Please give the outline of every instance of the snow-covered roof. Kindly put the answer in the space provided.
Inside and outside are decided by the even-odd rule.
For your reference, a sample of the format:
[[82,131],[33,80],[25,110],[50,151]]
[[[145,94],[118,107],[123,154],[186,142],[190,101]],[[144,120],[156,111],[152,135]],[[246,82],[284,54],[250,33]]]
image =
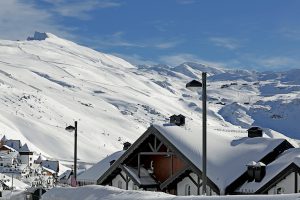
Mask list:
[[19,140],[6,140],[5,145],[6,145],[18,151],[19,151],[19,150],[21,146],[21,141]]
[[72,173],[72,170],[66,170],[65,172],[61,174],[58,178],[58,180],[68,180],[70,177]]
[[42,169],[47,171],[51,173],[51,174],[55,174],[57,172],[49,168],[42,166]]
[[50,169],[55,171],[56,172],[58,171],[59,167],[59,161],[45,160],[43,160],[41,164],[42,166]]
[[109,169],[111,161],[119,159],[123,154],[126,151],[118,151],[114,153],[113,153],[94,165],[90,168],[78,176],[77,179],[79,181],[91,181],[95,182]]
[[248,191],[255,192],[270,181],[277,175],[291,164],[293,163],[300,167],[300,148],[293,148],[287,150],[274,161],[268,165],[266,167],[266,172],[265,176],[262,180],[261,182],[254,182],[256,181],[248,182],[244,183],[241,187],[237,189],[237,192]]
[[[244,137],[237,138],[230,135],[230,133],[223,133],[219,130],[212,129],[208,127],[207,136],[207,172],[208,178],[218,186],[221,192],[226,189],[226,187],[240,176],[247,170],[247,164],[252,161],[258,161],[269,153],[284,141],[284,139],[273,139],[261,137],[252,138]],[[188,159],[197,167],[201,170],[202,168],[202,129],[200,125],[199,126],[192,123],[187,124],[189,125],[182,127],[170,124],[158,125],[153,125],[160,133],[164,137]]]
[[12,159],[17,157],[19,153],[16,151],[11,151],[13,152],[5,153],[1,153],[0,151],[0,157],[3,159],[9,158]]
[[[15,189],[18,189],[23,190],[27,188],[30,188],[30,186],[19,180],[15,178],[13,180],[13,185]],[[11,187],[12,183],[12,177],[4,174],[0,173],[0,181],[6,185],[10,187]]]
[[12,151],[17,151],[15,149],[9,146],[5,145],[2,146]]

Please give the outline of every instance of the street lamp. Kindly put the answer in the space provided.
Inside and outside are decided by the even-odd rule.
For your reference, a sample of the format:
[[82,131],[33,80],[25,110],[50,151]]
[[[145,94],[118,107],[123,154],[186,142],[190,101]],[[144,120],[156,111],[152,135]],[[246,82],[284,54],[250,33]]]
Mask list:
[[206,79],[207,75],[206,72],[202,72],[202,83],[196,80],[194,80],[186,84],[186,88],[192,89],[196,89],[197,88],[202,87],[202,132],[203,136],[202,140],[202,154],[203,152],[202,161],[202,194],[205,195],[206,195],[207,175],[206,176],[207,170],[206,171],[207,163],[206,165],[207,159],[207,114],[206,103],[207,99],[206,90]]
[[[77,184],[77,121],[75,121],[75,125],[73,126],[70,125],[65,128],[65,130],[70,131],[68,132],[73,132],[73,131],[75,132],[74,137],[74,175],[73,175],[75,183],[75,187]],[[73,184],[72,182],[71,180],[71,184]]]

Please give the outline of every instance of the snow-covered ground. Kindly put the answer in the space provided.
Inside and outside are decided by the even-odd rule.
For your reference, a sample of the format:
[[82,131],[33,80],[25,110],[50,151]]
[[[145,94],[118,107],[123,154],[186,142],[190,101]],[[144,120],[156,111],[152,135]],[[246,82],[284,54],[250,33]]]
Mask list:
[[42,196],[42,200],[71,200],[69,199],[76,200],[139,200],[143,199],[148,200],[206,200],[296,200],[300,198],[300,194],[282,195],[252,195],[242,196],[238,195],[234,196],[212,196],[208,197],[200,196],[184,196],[186,197],[175,196],[159,192],[132,191],[123,190],[107,186],[83,186],[85,187],[73,188],[54,188],[47,192]]
[[[57,37],[51,34],[46,34],[29,41],[0,41],[0,133],[12,139],[19,139],[38,153],[42,153],[45,157],[57,159],[65,163],[73,160],[73,134],[65,131],[65,127],[77,120],[78,124],[78,157],[81,167],[98,161],[111,153],[122,149],[122,143],[126,141],[133,142],[142,134],[151,123],[167,123],[169,115],[181,113],[191,120],[201,123],[201,92],[196,93],[185,89],[185,84],[192,79],[200,77],[203,70],[209,73],[208,83],[208,126],[220,127],[220,129],[241,127],[245,129],[252,125],[257,125],[274,130],[266,130],[266,136],[271,137],[282,137],[281,133],[287,136],[299,139],[300,127],[297,122],[300,116],[300,70],[293,70],[281,73],[269,72],[261,73],[244,70],[221,69],[196,63],[187,63],[177,66],[158,65],[154,66],[134,66],[124,60],[112,55],[104,54]],[[245,130],[241,132],[246,135]]]

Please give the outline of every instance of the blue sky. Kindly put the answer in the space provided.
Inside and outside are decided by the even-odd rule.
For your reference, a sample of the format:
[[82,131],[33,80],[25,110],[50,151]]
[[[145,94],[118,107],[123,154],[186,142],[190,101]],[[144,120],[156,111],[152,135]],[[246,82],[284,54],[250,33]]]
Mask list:
[[8,0],[0,2],[0,38],[5,39],[23,39],[37,30],[44,32],[50,32],[103,52],[118,55],[136,64],[151,64],[160,63],[174,65],[187,61],[198,62],[211,65],[254,70],[283,70],[300,67],[300,1],[296,0],[188,0],[70,0]]

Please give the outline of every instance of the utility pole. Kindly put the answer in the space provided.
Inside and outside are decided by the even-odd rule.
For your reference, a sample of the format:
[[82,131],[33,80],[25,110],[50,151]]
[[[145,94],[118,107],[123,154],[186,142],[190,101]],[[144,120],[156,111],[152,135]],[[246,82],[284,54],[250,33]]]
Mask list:
[[77,121],[75,121],[75,128],[74,143],[74,178],[77,184]]
[[202,74],[202,85],[203,83],[202,90],[202,108],[203,110],[202,115],[203,123],[202,121],[203,131],[203,150],[202,148],[203,156],[203,163],[202,170],[203,168],[202,180],[203,184],[202,185],[202,195],[206,195],[207,176],[207,163],[206,165],[207,159],[207,106],[206,108],[207,103],[206,86],[206,79],[207,75],[204,71]]

